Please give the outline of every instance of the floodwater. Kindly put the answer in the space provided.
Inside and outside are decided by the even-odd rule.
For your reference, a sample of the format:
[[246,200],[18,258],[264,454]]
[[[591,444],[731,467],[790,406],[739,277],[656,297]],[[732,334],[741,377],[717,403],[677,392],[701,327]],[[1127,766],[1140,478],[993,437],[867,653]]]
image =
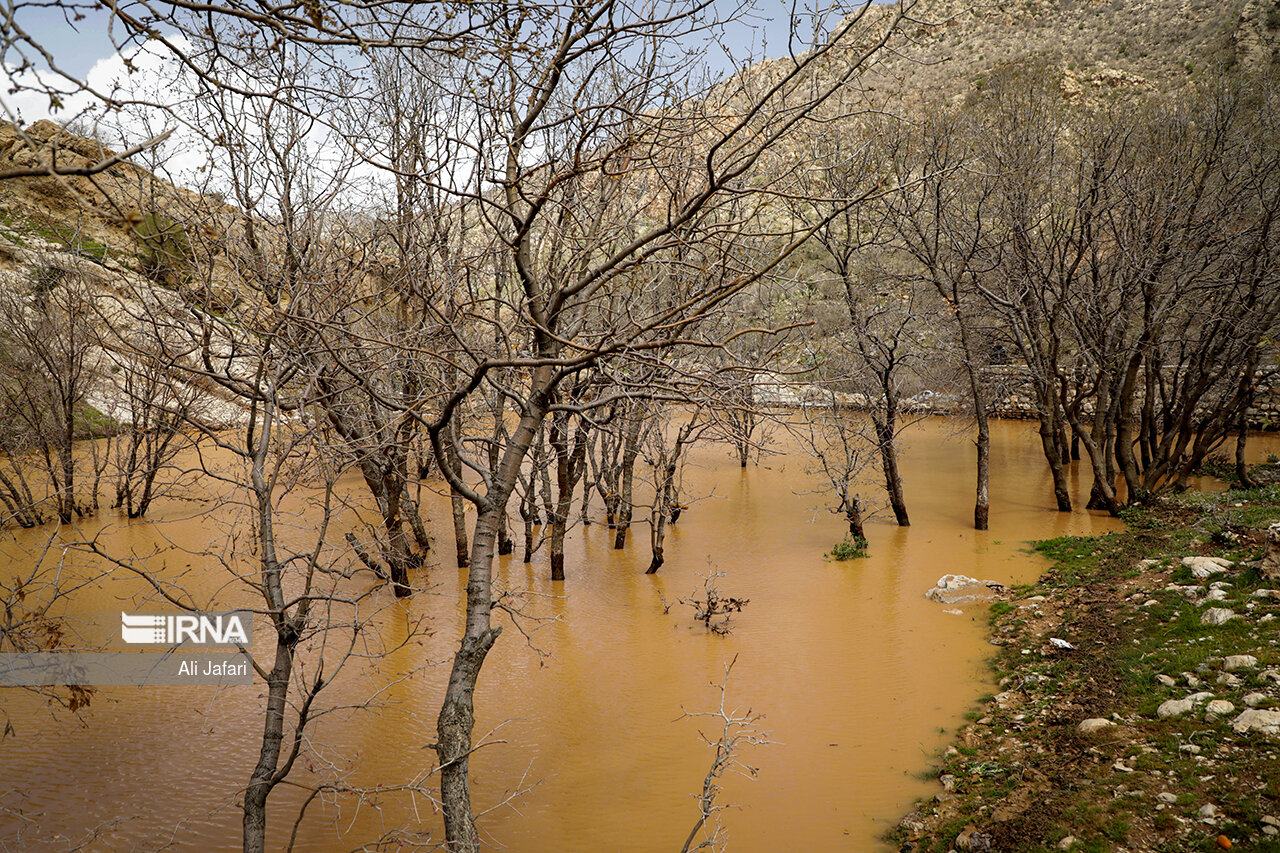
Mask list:
[[[991,530],[972,531],[973,447],[967,432],[940,418],[910,427],[903,441],[903,476],[913,527],[901,530],[882,519],[868,526],[871,557],[845,563],[823,558],[844,532],[841,520],[825,510],[799,455],[772,455],[743,471],[725,445],[696,448],[685,484],[697,499],[668,535],[666,565],[649,577],[647,529],[637,524],[627,551],[614,551],[603,523],[570,531],[565,583],[550,583],[543,550],[528,568],[516,556],[499,558],[498,584],[522,598],[520,630],[510,620],[481,673],[476,737],[495,731],[471,761],[476,805],[492,848],[526,851],[678,851],[698,816],[696,800],[714,753],[698,734],[720,735],[715,719],[683,715],[718,709],[725,666],[734,660],[725,708],[762,715],[755,726],[765,743],[744,745],[737,756],[756,773],[724,777],[720,818],[733,852],[880,850],[879,835],[937,784],[920,776],[982,693],[990,692],[983,606],[950,615],[922,595],[944,573],[960,573],[1012,583],[1032,581],[1044,564],[1027,550],[1028,539],[1116,530],[1117,522],[1097,514],[1053,512],[1050,480],[1032,423],[993,423]],[[81,723],[32,696],[9,688],[0,698],[14,733],[0,743],[0,849],[67,849],[87,839],[86,850],[238,850],[238,796],[258,756],[262,682],[246,687],[100,688]],[[384,790],[364,797],[328,792],[313,800],[298,827],[298,850],[349,850],[404,829],[441,836],[429,797],[392,790],[415,781],[430,792],[435,719],[458,631],[464,571],[454,568],[447,503],[433,496],[425,508],[438,545],[422,581],[432,588],[400,604],[366,572],[338,584],[373,617],[358,646],[390,651],[349,661],[317,703],[325,708],[291,777],[300,787],[332,782]],[[128,523],[109,512],[58,539],[46,559],[63,559],[69,577],[95,564],[58,543],[93,534],[113,554],[137,553],[156,574],[227,604],[252,600],[221,564],[249,557],[247,542],[225,538],[232,510],[198,502],[165,501],[149,521]],[[125,610],[166,609],[143,581],[120,568],[76,592],[67,612],[90,621]],[[713,569],[722,593],[750,599],[727,637],[710,634],[681,603]],[[283,785],[269,800],[269,849],[283,849],[307,790]],[[16,568],[49,539],[48,531],[17,532],[6,548]],[[260,625],[253,650],[268,666],[274,643]],[[358,499],[360,484],[344,479],[337,492]],[[316,519],[304,516],[294,534],[315,533]],[[1076,501],[1081,506],[1089,476],[1078,472]],[[217,492],[215,483],[197,483],[196,494]]]

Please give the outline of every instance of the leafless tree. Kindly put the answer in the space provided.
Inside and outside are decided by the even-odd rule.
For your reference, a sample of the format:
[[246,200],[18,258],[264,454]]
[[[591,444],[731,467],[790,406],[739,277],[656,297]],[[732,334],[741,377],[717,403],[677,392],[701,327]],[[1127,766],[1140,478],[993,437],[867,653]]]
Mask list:
[[87,399],[99,365],[92,286],[72,261],[48,256],[38,263],[25,286],[0,289],[0,359],[5,360],[5,381],[0,384],[1,401],[8,427],[2,440],[7,458],[3,494],[8,511],[25,527],[44,519],[37,504],[47,498],[31,483],[30,464],[34,461],[55,514],[64,524],[93,509],[97,495],[81,494],[75,441],[106,430],[92,415]]

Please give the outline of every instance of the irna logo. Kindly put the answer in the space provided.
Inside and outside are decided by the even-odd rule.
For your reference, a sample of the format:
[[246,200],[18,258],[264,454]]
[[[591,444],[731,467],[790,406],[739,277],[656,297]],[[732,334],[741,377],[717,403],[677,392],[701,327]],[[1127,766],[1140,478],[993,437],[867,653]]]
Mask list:
[[247,647],[250,643],[251,623],[249,614],[242,612],[179,614],[132,614],[121,611],[121,637],[126,644],[213,646]]

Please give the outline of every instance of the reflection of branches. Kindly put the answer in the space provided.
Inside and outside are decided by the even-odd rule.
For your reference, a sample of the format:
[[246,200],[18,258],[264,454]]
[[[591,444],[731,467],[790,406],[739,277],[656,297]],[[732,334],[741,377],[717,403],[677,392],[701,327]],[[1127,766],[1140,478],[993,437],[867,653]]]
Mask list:
[[[18,568],[0,579],[0,653],[38,652],[66,648],[68,644],[66,621],[51,614],[84,586],[93,585],[101,579],[101,573],[90,573],[87,577],[68,578],[62,561],[46,564],[57,533],[49,533],[41,547],[28,540],[22,547],[26,553],[23,560],[13,562]],[[34,686],[21,688],[65,708],[74,714],[89,705],[94,688],[80,685]],[[15,732],[6,713],[0,706],[0,740]]]
[[755,727],[764,715],[727,708],[727,685],[732,670],[737,661],[737,656],[725,666],[724,677],[717,686],[720,692],[719,706],[715,711],[687,713],[681,718],[711,718],[720,725],[719,736],[713,741],[706,734],[698,732],[703,741],[714,748],[715,755],[703,782],[702,791],[697,795],[699,817],[681,849],[681,853],[698,850],[723,850],[728,835],[719,819],[719,813],[726,807],[715,802],[721,791],[720,779],[727,772],[734,772],[752,778],[757,775],[758,769],[745,763],[738,756],[743,747],[768,744],[767,734]]

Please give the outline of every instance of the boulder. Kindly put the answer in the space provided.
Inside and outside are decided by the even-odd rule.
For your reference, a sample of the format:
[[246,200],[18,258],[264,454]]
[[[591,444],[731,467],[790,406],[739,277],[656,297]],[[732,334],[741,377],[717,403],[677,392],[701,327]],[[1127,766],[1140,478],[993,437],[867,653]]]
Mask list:
[[1206,708],[1206,714],[1215,717],[1222,717],[1234,712],[1235,706],[1230,702],[1226,700],[1215,699],[1207,703]]
[[1232,610],[1224,608],[1215,608],[1207,609],[1201,616],[1201,623],[1211,625],[1222,625],[1238,616]]
[[932,589],[926,591],[925,596],[931,600],[946,604],[950,604],[993,600],[1006,589],[1005,585],[991,580],[980,580],[962,575],[948,574],[940,578]]
[[1198,556],[1188,556],[1181,559],[1183,566],[1190,568],[1193,576],[1202,579],[1217,574],[1221,574],[1234,565],[1231,561],[1216,557]]
[[1190,698],[1183,699],[1170,699],[1161,704],[1157,709],[1156,713],[1158,718],[1163,719],[1176,718],[1188,713],[1192,710],[1194,703]]
[[1266,534],[1266,551],[1259,568],[1261,575],[1268,580],[1280,580],[1280,522],[1270,524]]
[[1265,734],[1280,734],[1280,711],[1274,710],[1249,709],[1242,712],[1232,723],[1233,730],[1240,734],[1252,732],[1259,732]]
[[1228,671],[1231,672],[1243,669],[1252,669],[1258,665],[1258,661],[1256,657],[1247,654],[1229,655],[1224,659],[1223,668]]
[[1114,726],[1115,724],[1110,720],[1103,718],[1090,718],[1082,721],[1077,727],[1077,732],[1083,735],[1094,735]]

